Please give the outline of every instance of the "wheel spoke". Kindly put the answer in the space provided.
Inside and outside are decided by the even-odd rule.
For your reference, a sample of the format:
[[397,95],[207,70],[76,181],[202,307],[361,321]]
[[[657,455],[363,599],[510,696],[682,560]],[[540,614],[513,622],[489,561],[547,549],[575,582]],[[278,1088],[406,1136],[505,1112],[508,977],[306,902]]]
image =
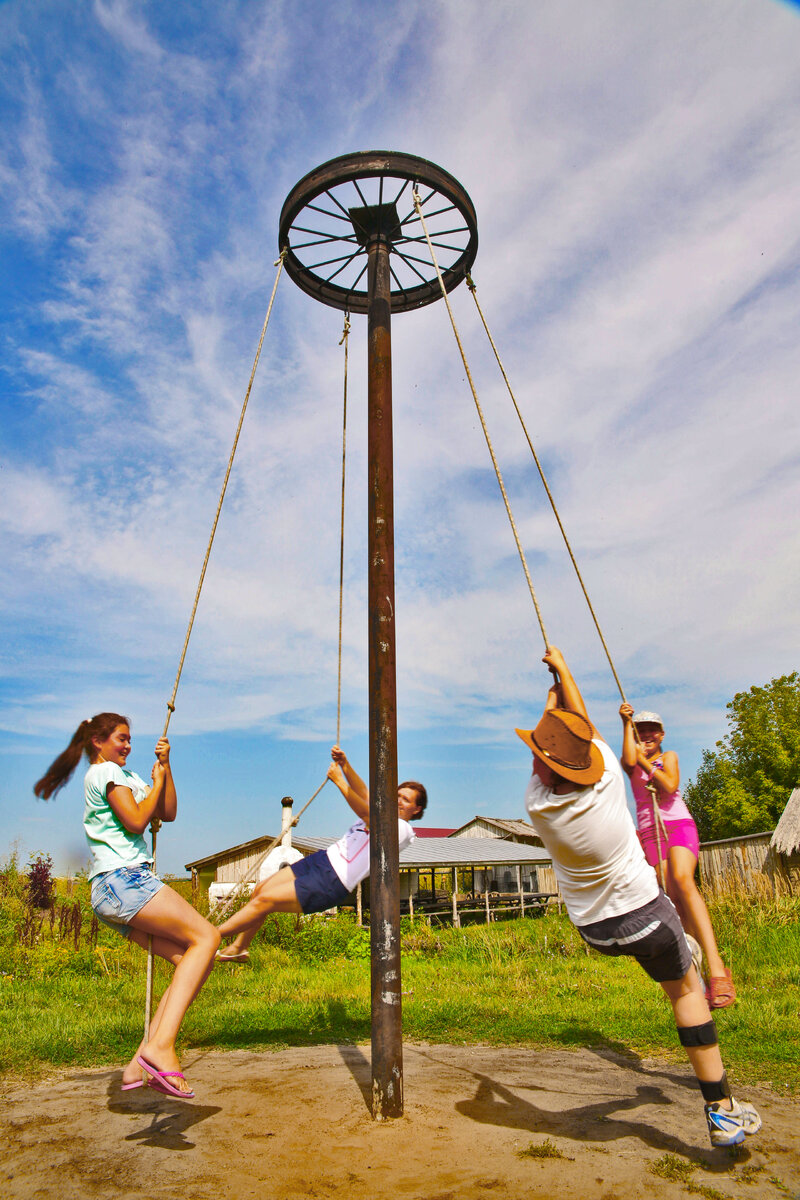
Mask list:
[[[408,257],[394,247],[392,252],[397,255],[406,265],[421,280],[426,284],[430,282],[430,277],[427,277],[420,272],[413,264]],[[431,266],[430,261],[429,261],[423,265]],[[415,260],[422,263],[424,260]]]
[[343,216],[341,213],[331,212],[312,203],[310,203],[305,207],[337,220],[343,221],[348,224],[351,224],[351,220],[348,214]]
[[313,271],[317,270],[321,267],[344,261],[345,265],[350,261],[357,257],[361,253],[365,253],[364,249],[360,248],[352,254],[337,257],[322,261],[318,263],[305,265],[305,269],[309,271]]
[[326,235],[314,240],[301,243],[291,244],[291,249],[296,252],[299,249],[315,245],[329,245],[335,242],[346,242],[354,245],[358,244],[355,237],[349,238],[344,238],[331,235]]
[[407,290],[400,281],[393,268],[390,262],[390,275],[397,285],[398,290],[401,292],[404,297],[407,296]]
[[368,201],[364,196],[362,192],[357,179],[353,179],[352,182],[364,207],[369,207]]
[[341,211],[343,213],[346,220],[351,223],[351,219],[348,211],[341,203],[338,199],[329,189],[325,193]]
[[[457,228],[436,231],[435,236],[440,237],[453,235],[461,233],[468,233],[468,227],[464,225]],[[405,242],[426,242],[424,235],[404,235],[402,239],[397,239]]]
[[392,203],[396,205],[405,190],[408,186],[411,180],[404,180],[400,189],[392,202]]

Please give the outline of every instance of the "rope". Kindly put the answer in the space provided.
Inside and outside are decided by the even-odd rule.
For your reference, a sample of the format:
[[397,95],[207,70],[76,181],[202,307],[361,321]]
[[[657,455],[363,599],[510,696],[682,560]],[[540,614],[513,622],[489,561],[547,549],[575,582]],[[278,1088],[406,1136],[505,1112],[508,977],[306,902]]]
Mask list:
[[427,241],[432,263],[435,269],[453,330],[489,451],[523,568],[546,649],[550,646],[541,612],[527,564],[507,494],[471,373],[457,328],[421,206],[418,189],[415,184],[413,192],[413,202]]
[[487,324],[476,293],[476,285],[468,274],[466,280],[504,380],[522,429],[524,433],[567,550],[601,642],[623,702],[627,703],[625,694],[588,593],[541,463],[534,447],[495,343]]
[[167,703],[168,710],[162,737],[166,737],[172,713],[175,711],[175,700],[183,668],[184,662],[216,531],[231,472],[241,430],[243,425],[252,387],[284,262],[288,250],[284,249],[274,265],[278,268],[241,411],[220,494],[208,544],[199,579],[171,696]]
[[[477,288],[471,276],[467,274],[466,281],[494,354],[539,474],[589,610],[623,703],[627,703],[625,693],[585,584],[540,460],[533,444],[494,340],[477,297]],[[666,891],[663,862],[661,856],[661,834],[668,844],[668,837],[657,798],[658,792],[656,785],[652,784],[646,787],[652,798],[659,864],[658,871],[662,887]],[[634,735],[637,745],[641,748],[642,742],[634,725]]]
[[[162,734],[164,739],[167,735],[172,714],[175,710],[175,702],[194,621],[223,503],[225,496],[260,356],[285,258],[288,250],[284,248],[274,265],[278,268],[256,352],[223,482],[199,579],[178,666],[176,677],[170,698],[167,702],[167,714]],[[152,1005],[153,979],[153,951],[152,936],[149,936],[146,987],[144,1031],[145,1040],[149,1039],[149,1033]],[[155,871],[157,833],[161,823],[157,817],[151,821],[153,870]]]
[[[248,871],[237,883],[233,890],[221,905],[216,907],[214,913],[215,920],[219,923],[241,893],[244,887],[254,879],[268,855],[281,841],[286,830],[282,829],[255,861]],[[327,776],[288,826],[287,829],[291,829],[297,825],[301,817],[328,781]]]
[[[340,531],[338,656],[336,743],[340,741],[341,717],[342,651],[344,577],[344,532],[345,510],[346,454],[347,401],[350,319],[346,312],[340,347],[344,344],[344,373],[343,396],[341,509]],[[286,831],[282,829],[280,834],[276,836],[239,881],[220,907],[215,908],[214,919],[220,923],[242,891],[257,875],[264,861],[282,839]],[[291,829],[297,825],[301,817],[328,781],[327,777],[286,828]]]

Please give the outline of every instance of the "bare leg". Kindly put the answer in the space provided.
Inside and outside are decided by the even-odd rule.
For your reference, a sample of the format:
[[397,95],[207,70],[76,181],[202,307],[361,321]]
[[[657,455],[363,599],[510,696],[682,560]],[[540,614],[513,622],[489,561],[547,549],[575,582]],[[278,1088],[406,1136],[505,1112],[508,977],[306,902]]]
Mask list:
[[695,883],[694,877],[697,861],[695,856],[687,847],[675,846],[670,848],[668,864],[668,889],[670,897],[678,910],[684,929],[700,943],[705,955],[710,975],[716,977],[724,976],[725,966],[719,953],[709,913],[704,900]]
[[[149,901],[131,921],[132,937],[142,945],[141,935],[154,935],[154,943],[164,941],[178,947],[180,953],[172,980],[160,1003],[148,1042],[140,1049],[143,1056],[162,1070],[179,1070],[180,1066],[175,1049],[175,1042],[183,1017],[209,973],[221,938],[218,931],[180,896],[168,887],[164,887]],[[174,961],[176,955],[164,946],[168,960]],[[182,1090],[189,1090],[179,1079],[175,1084]]]
[[269,913],[276,911],[301,913],[302,909],[297,899],[294,873],[290,867],[283,867],[272,876],[258,884],[249,902],[220,925],[219,932],[222,936],[237,935],[236,940],[227,948],[230,953],[242,952],[247,948]]
[[[170,962],[175,966],[179,963],[184,949],[176,943],[167,939],[153,937],[153,953]],[[131,1083],[142,1078],[144,1073],[142,1068],[138,1062],[138,1057],[145,1048],[146,1042],[144,1038],[123,1071],[122,1082],[126,1084]],[[154,1032],[160,1022],[169,989],[167,986],[162,996],[157,1008],[150,1021],[150,1032]],[[129,939],[147,950],[149,940],[147,935],[132,928]]]
[[[712,1019],[710,1011],[693,965],[682,980],[661,982],[661,986],[671,1002],[677,1027],[687,1027],[705,1024]],[[722,1079],[724,1068],[718,1044],[707,1046],[685,1047],[690,1062],[697,1079],[706,1082],[716,1082]],[[726,1106],[729,1110],[732,1106],[729,1099]]]

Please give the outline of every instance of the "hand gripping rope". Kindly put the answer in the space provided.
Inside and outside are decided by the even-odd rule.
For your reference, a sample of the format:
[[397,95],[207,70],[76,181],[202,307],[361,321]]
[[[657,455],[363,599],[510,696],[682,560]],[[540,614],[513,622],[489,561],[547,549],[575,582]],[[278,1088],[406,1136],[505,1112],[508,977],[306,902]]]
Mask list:
[[[462,360],[503,498],[546,648],[549,644],[544,624],[507,495],[470,370],[438,265],[435,252],[421,207],[419,193],[415,186],[413,193],[414,205],[422,226]],[[623,703],[627,703],[625,694],[558,510],[539,458],[535,450],[494,341],[477,298],[476,286],[468,273],[466,280],[515,409],[584,596]],[[658,850],[660,881],[666,891],[663,863],[661,857],[661,835],[667,836],[657,799],[657,787],[652,783],[647,786],[652,798]],[[637,743],[642,745],[635,727],[634,732]]]

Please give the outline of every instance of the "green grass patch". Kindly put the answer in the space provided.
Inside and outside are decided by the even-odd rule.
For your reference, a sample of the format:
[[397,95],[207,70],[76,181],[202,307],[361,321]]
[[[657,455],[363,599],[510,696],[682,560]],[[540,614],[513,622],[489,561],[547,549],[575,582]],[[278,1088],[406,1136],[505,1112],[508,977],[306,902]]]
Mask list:
[[688,1181],[695,1169],[696,1165],[673,1154],[667,1153],[648,1165],[650,1173],[666,1180],[684,1182]]
[[[417,1041],[573,1048],[608,1048],[629,1055],[684,1063],[669,1005],[659,988],[630,959],[607,959],[589,951],[564,916],[553,915],[456,930],[402,921],[404,1037]],[[335,919],[271,917],[251,948],[251,964],[217,966],[183,1024],[182,1046],[228,1049],[278,1049],[291,1045],[364,1042],[370,1038],[369,936],[347,915]],[[123,1063],[141,1036],[146,956],[103,926],[95,938],[57,938],[58,922],[45,924],[29,946],[13,938],[13,922],[0,923],[0,1071],[29,1072],[54,1066]],[[796,1018],[800,1000],[800,907],[792,899],[765,907],[715,908],[714,916],[725,958],[731,962],[742,1002],[716,1015],[724,1058],[733,1086],[759,1081],[796,1093],[800,1040]],[[157,961],[154,983],[157,995],[169,980],[168,968]],[[67,902],[84,902],[75,886]]]
[[555,1144],[551,1139],[547,1138],[543,1143],[537,1144],[532,1143],[526,1148],[517,1152],[517,1157],[523,1158],[544,1159],[561,1159],[569,1161],[575,1161],[574,1159],[564,1154]]

